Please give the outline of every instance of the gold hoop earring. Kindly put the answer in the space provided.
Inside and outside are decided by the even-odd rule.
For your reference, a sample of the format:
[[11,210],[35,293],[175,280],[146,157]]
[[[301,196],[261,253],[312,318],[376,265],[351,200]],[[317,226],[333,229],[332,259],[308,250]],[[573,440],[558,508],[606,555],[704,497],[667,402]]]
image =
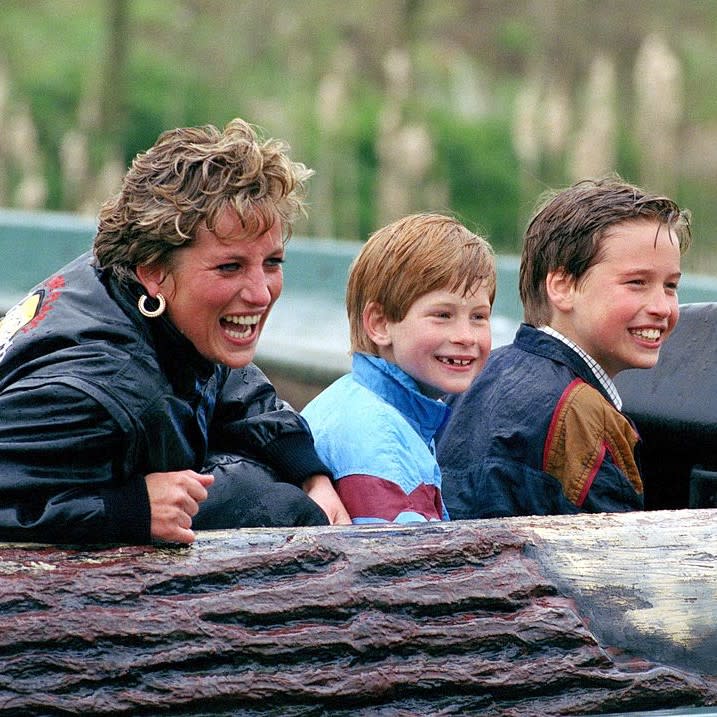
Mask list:
[[155,298],[158,303],[157,309],[147,309],[146,304],[148,297],[144,294],[141,295],[138,301],[138,309],[143,316],[150,318],[155,318],[161,315],[165,311],[166,305],[166,301],[162,294],[158,293]]

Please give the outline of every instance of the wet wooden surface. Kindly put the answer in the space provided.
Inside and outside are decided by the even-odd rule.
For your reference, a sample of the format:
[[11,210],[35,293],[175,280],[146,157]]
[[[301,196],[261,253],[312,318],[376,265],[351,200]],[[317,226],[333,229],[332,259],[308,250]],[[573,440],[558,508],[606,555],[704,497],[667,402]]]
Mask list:
[[678,511],[617,515],[506,519],[404,527],[314,528],[206,533],[190,547],[124,547],[89,550],[30,545],[0,545],[0,714],[370,715],[580,715],[717,704],[717,511]]

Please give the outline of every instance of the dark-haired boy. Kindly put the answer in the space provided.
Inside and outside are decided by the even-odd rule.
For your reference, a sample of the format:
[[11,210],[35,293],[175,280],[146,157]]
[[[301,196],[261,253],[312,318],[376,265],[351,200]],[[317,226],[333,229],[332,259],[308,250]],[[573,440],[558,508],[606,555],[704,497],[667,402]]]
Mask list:
[[549,197],[532,219],[525,234],[520,271],[520,293],[526,317],[511,345],[495,350],[470,388],[452,401],[452,415],[437,445],[437,457],[442,470],[445,502],[453,519],[522,515],[635,510],[643,507],[643,489],[635,450],[640,439],[631,423],[621,412],[621,401],[612,379],[625,368],[649,368],[657,362],[660,348],[679,320],[677,289],[680,276],[680,257],[690,243],[689,217],[673,202],[612,177],[599,180],[585,180]]

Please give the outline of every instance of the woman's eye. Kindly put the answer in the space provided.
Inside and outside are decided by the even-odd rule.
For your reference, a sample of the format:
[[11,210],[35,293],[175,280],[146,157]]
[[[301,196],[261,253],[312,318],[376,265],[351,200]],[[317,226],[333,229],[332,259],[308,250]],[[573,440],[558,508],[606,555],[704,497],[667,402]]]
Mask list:
[[283,265],[284,261],[285,261],[283,257],[275,257],[267,260],[266,263],[269,266],[273,267],[277,267]]

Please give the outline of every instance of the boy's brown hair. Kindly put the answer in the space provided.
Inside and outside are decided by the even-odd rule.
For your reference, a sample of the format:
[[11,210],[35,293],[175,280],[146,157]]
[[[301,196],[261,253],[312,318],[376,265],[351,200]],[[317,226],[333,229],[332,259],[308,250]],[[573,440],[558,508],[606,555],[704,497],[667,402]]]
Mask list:
[[363,325],[363,311],[370,302],[378,302],[388,320],[394,322],[403,320],[411,306],[418,298],[432,291],[444,288],[466,294],[482,284],[488,288],[491,304],[495,298],[496,282],[495,256],[491,246],[486,239],[470,231],[455,219],[441,214],[426,213],[410,215],[380,229],[372,234],[351,265],[346,294],[346,304],[350,329],[351,351],[378,355],[378,348],[365,333]]
[[681,253],[687,251],[691,238],[689,211],[680,209],[674,201],[664,196],[650,194],[638,187],[625,182],[618,176],[612,175],[604,178],[582,180],[561,191],[549,193],[542,201],[525,232],[520,266],[519,287],[525,322],[537,327],[548,324],[552,316],[552,309],[547,295],[546,280],[548,273],[561,269],[577,280],[594,264],[600,261],[602,240],[608,229],[618,223],[632,221],[656,221],[667,226],[670,238],[676,236]]

